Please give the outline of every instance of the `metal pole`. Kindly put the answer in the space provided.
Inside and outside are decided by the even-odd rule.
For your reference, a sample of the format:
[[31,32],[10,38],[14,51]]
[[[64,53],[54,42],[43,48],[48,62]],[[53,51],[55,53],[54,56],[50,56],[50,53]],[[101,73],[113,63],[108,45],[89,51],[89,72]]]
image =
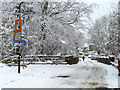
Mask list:
[[[19,43],[19,51],[18,64],[18,72],[20,75],[20,41]],[[21,12],[21,2],[19,5],[19,13]],[[19,15],[19,19],[21,16]]]
[[18,72],[20,75],[20,41],[19,43],[19,50],[18,54],[19,52],[18,63]]
[[23,61],[23,70],[24,68],[24,43],[23,45],[23,49],[22,53]]

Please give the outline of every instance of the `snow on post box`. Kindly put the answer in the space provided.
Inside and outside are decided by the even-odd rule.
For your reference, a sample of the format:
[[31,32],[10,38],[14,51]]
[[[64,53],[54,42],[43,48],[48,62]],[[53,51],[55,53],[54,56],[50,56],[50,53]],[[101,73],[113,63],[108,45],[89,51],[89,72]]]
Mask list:
[[15,22],[15,30],[14,34],[15,42],[19,42],[22,41],[22,19],[20,18],[18,19],[16,19]]

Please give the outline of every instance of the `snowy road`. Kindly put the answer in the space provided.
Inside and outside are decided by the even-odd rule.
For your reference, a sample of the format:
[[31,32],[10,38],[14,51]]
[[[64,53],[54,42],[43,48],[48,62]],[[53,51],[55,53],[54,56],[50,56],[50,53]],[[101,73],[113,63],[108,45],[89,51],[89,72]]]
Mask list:
[[2,73],[2,86],[0,86],[0,88],[4,87],[5,88],[87,88],[104,87],[112,87],[117,88],[118,86],[118,82],[117,69],[116,69],[110,65],[106,65],[101,63],[99,63],[96,61],[92,61],[88,59],[84,60],[86,61],[80,61],[78,64],[74,65],[30,65],[25,69],[23,70],[21,67],[21,74],[17,74],[17,67],[8,67],[4,65],[1,65],[0,74]]
[[[98,66],[95,64],[94,63],[94,62],[89,61],[85,61],[80,63],[84,63],[84,65],[82,66],[78,66],[80,65],[76,66],[76,67],[73,72],[70,73],[66,76],[71,76],[66,79],[62,80],[63,83],[67,85],[66,86],[72,87],[83,88],[88,88],[103,87],[107,87],[108,85],[106,82],[107,70],[105,68]],[[63,74],[62,76],[64,76]]]

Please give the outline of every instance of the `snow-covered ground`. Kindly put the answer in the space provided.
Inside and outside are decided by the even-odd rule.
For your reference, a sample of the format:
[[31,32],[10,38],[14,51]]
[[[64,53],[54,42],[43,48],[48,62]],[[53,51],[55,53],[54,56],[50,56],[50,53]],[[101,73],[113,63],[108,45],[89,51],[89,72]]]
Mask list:
[[21,74],[18,74],[17,72],[17,68],[19,68],[15,66],[13,67],[9,67],[5,65],[0,63],[0,88],[90,88],[101,87],[118,88],[118,73],[117,69],[110,65],[106,65],[93,60],[88,59],[84,59],[86,60],[84,61],[81,60],[78,64],[74,65],[28,65],[27,68],[23,69],[21,66]]

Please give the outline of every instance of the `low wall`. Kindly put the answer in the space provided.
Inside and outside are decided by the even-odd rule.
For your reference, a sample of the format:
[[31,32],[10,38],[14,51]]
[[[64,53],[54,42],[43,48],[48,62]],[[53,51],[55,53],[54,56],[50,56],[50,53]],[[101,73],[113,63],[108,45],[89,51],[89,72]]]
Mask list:
[[110,65],[111,63],[110,64],[111,60],[108,58],[97,58],[97,61],[100,62]]
[[68,64],[71,64],[69,65],[73,64],[77,64],[79,62],[79,58],[75,57],[70,57],[68,61]]

